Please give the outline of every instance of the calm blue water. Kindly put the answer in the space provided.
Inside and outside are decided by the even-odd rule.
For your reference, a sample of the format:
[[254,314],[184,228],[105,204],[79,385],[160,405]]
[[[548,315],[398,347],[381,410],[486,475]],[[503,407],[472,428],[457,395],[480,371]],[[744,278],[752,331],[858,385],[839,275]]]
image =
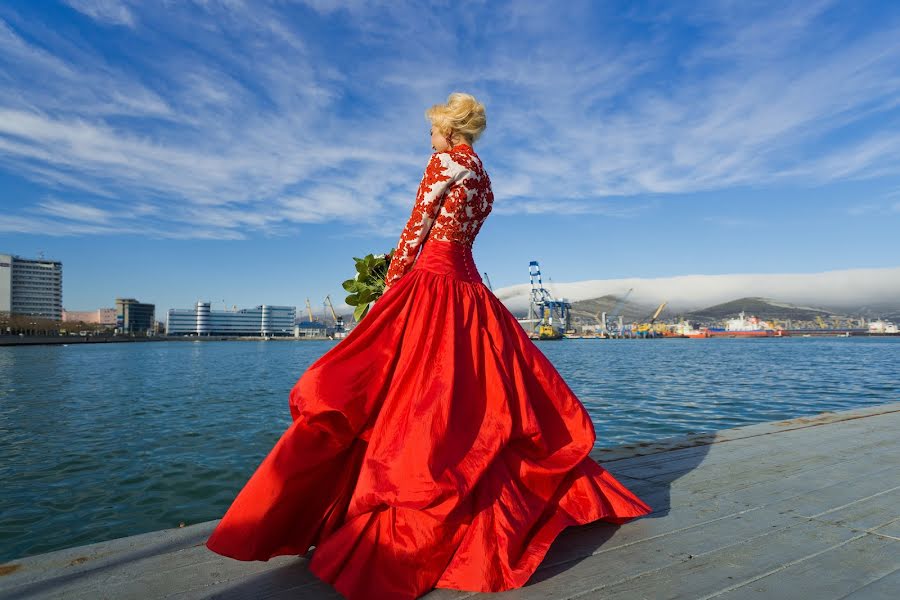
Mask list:
[[[337,342],[173,342],[0,348],[0,560],[218,518],[290,422],[287,394],[307,366]],[[895,401],[900,400],[900,338],[788,338],[784,339],[636,340],[568,340],[537,343],[592,413],[601,447]]]

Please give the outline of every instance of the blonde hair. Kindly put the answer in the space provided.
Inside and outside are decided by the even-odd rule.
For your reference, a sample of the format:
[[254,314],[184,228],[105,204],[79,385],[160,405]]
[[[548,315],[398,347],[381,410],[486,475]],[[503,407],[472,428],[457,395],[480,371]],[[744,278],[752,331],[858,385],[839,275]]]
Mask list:
[[446,104],[437,104],[426,110],[425,115],[442,134],[461,135],[473,143],[480,137],[486,126],[485,107],[470,94],[455,92],[449,95]]

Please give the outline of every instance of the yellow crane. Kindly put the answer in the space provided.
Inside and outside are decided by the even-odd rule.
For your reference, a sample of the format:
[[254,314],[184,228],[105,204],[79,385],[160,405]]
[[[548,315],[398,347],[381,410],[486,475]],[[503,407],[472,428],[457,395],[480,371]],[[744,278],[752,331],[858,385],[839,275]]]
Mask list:
[[815,320],[820,329],[827,329],[829,328],[827,324],[821,316],[822,315],[816,315]]
[[313,315],[309,298],[307,297],[306,301],[306,305],[309,317],[310,322],[314,322],[316,320],[315,319]]
[[543,340],[550,339],[563,339],[563,332],[552,325],[552,315],[549,307],[543,306],[543,312],[544,312],[541,323],[538,329],[538,338]]
[[652,330],[657,333],[661,333],[658,327],[654,327],[655,322],[667,304],[667,300],[661,303],[653,314],[649,319],[647,323],[637,324],[634,329],[637,333],[646,334]]
[[335,327],[339,330],[343,329],[343,317],[339,317],[336,313],[329,295],[326,295],[325,300],[327,304],[330,309],[335,325]]

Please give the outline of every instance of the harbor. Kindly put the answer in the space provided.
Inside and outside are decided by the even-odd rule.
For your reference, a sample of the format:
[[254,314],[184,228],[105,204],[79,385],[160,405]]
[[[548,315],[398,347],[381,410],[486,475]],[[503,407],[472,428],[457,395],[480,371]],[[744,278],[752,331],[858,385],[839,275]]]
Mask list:
[[[652,514],[621,526],[601,522],[563,530],[529,583],[519,590],[488,595],[439,589],[422,597],[432,600],[453,600],[479,597],[529,599],[552,598],[799,598],[870,600],[894,598],[900,582],[900,437],[900,402],[759,424],[707,433],[596,449],[591,456],[655,508]],[[341,598],[334,590],[313,576],[305,567],[315,550],[303,557],[283,556],[264,562],[238,562],[209,552],[203,544],[217,521],[210,521],[12,560],[0,566],[0,599],[203,598],[252,599]]]
[[[831,314],[825,309],[795,306],[760,298],[747,297],[688,313],[693,317],[699,317],[700,323],[693,322],[684,316],[684,310],[668,315],[664,313],[670,303],[664,301],[652,309],[638,306],[632,307],[630,318],[625,318],[625,309],[635,289],[630,288],[622,294],[578,302],[554,294],[543,282],[539,262],[532,259],[529,266],[530,286],[527,315],[517,319],[530,338],[538,340],[583,339],[768,338],[829,336],[834,337],[869,336],[900,336],[900,329],[893,321],[881,318]],[[800,316],[796,319],[748,314],[743,308],[748,305],[762,311]],[[609,302],[609,310],[592,310],[604,299]],[[485,272],[484,279],[490,288],[490,280]],[[646,316],[638,317],[643,312]]]
[[[580,300],[573,301],[556,293],[550,280],[544,285],[539,261],[530,260],[528,293],[495,290],[487,271],[480,274],[481,284],[503,301],[531,340],[589,339],[762,338],[804,337],[899,336],[900,308],[892,302],[875,307],[831,308],[795,305],[769,298],[745,297],[706,307],[696,298],[671,304],[651,289],[631,287],[618,293],[598,289],[592,294],[579,291]],[[71,312],[61,305],[62,262],[5,255],[23,274],[40,266],[41,277],[28,285],[46,290],[14,307],[10,293],[7,312],[0,297],[0,345],[61,344],[177,340],[339,340],[347,337],[377,297],[370,289],[364,303],[356,292],[344,298],[347,305],[336,307],[329,293],[322,298],[320,310],[307,295],[303,309],[290,305],[259,304],[249,309],[222,301],[197,300],[190,308],[168,308],[164,322],[156,320],[156,305],[131,298],[116,297],[113,307]],[[384,281],[364,284],[380,290]],[[361,285],[354,279],[348,279],[343,285]],[[368,273],[368,263],[356,266]],[[342,314],[346,307],[351,308],[351,315]]]

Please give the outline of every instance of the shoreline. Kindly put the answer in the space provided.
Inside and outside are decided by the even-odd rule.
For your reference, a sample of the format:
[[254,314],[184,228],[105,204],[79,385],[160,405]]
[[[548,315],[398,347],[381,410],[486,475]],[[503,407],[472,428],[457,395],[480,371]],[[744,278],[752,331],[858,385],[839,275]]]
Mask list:
[[112,343],[173,342],[251,341],[335,341],[334,339],[325,337],[302,337],[296,338],[292,336],[276,337],[222,336],[150,336],[132,337],[120,335],[112,336],[0,336],[0,346],[64,345],[78,345]]
[[[246,342],[273,341],[286,342],[339,341],[344,338],[276,336],[265,337],[259,336],[153,336],[130,337],[122,335],[111,336],[15,336],[1,335],[0,346],[75,345],[114,343],[168,342],[204,342],[223,341]],[[856,333],[848,335],[823,331],[816,333],[809,333],[778,336],[741,336],[717,335],[702,339],[772,339],[795,338],[900,338],[900,334],[888,333]],[[555,342],[565,339],[591,339],[611,341],[630,340],[642,340],[691,339],[686,336],[661,336],[639,337],[607,338],[595,336],[569,335],[555,340],[532,340],[544,342]]]

